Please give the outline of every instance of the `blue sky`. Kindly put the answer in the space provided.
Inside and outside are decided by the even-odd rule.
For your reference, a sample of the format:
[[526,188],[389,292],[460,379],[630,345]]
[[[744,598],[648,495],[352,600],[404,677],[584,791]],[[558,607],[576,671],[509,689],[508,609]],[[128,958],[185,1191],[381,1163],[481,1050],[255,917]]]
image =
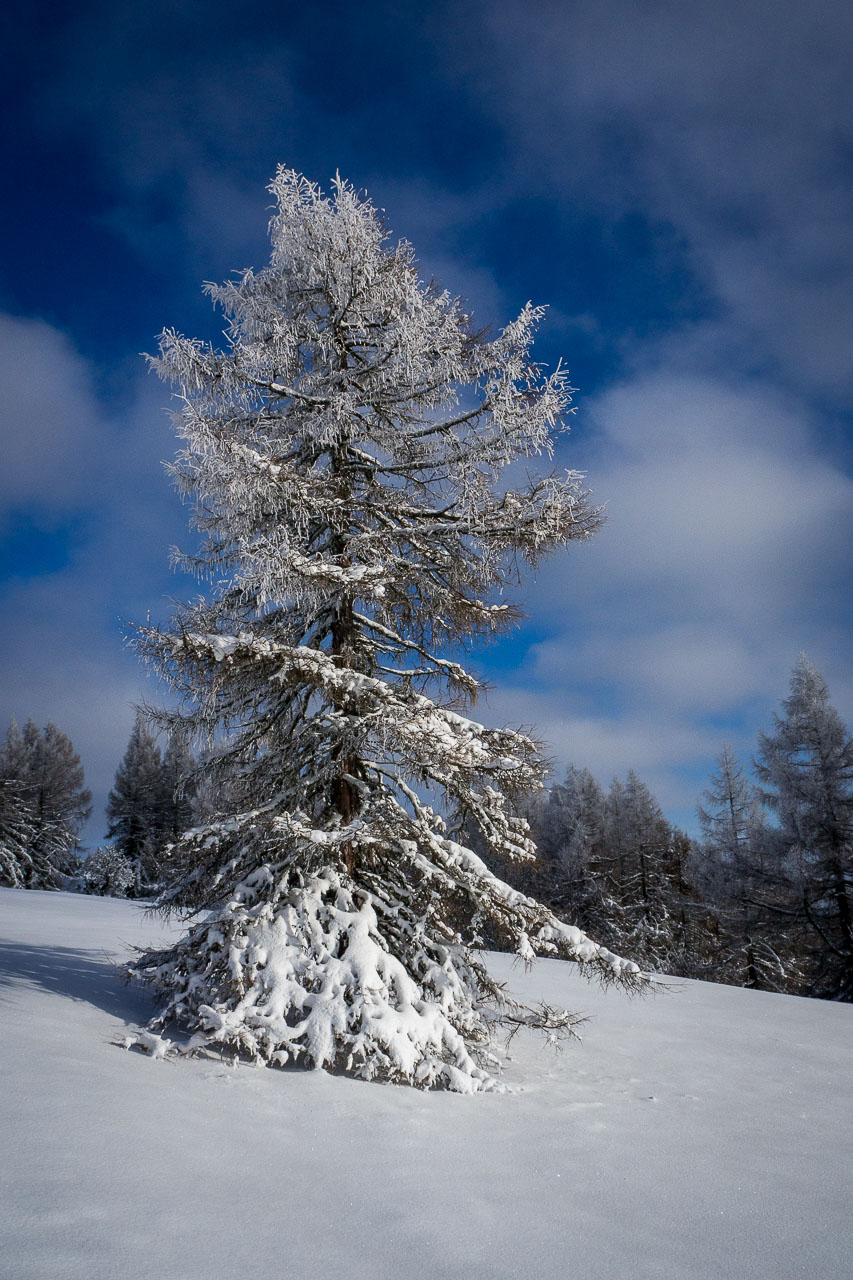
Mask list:
[[747,759],[787,687],[789,669],[802,649],[825,673],[838,711],[853,720],[850,581],[853,372],[853,16],[846,2],[569,0],[290,4],[82,3],[54,7],[36,2],[4,20],[2,263],[0,267],[0,380],[4,463],[0,471],[0,720],[53,719],[74,738],[97,801],[91,838],[102,835],[102,805],[132,726],[134,701],[156,694],[123,644],[124,620],[167,617],[170,598],[192,589],[168,571],[168,546],[187,540],[185,514],[160,467],[173,452],[166,388],[147,373],[139,353],[153,350],[161,326],[215,339],[219,328],[199,285],[267,259],[268,182],[280,161],[325,184],[337,169],[384,208],[394,233],[412,240],[424,271],[467,299],[482,323],[505,323],[527,299],[550,305],[535,352],[548,365],[563,357],[579,390],[571,435],[559,445],[559,464],[583,470],[609,521],[592,542],[553,559],[520,588],[529,621],[481,661],[494,686],[483,716],[537,727],[559,768],[575,760],[603,779],[636,767],[674,819],[693,827],[695,804],[723,739]]

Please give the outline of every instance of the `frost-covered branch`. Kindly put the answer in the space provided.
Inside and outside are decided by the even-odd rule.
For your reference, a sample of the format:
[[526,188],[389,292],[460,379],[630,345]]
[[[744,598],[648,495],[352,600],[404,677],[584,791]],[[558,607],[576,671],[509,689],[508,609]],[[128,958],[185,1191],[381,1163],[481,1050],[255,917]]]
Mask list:
[[545,376],[529,355],[541,309],[529,305],[491,341],[477,334],[458,300],[419,279],[411,245],[393,244],[371,204],[339,179],[330,198],[300,175],[282,168],[271,187],[278,201],[271,265],[207,290],[228,320],[228,345],[220,351],[166,330],[154,366],[178,391],[177,431],[184,444],[171,474],[193,506],[202,545],[181,563],[209,585],[207,597],[179,610],[170,628],[140,628],[139,650],[184,699],[183,721],[208,738],[208,771],[223,784],[223,812],[173,845],[164,907],[212,913],[172,949],[142,956],[136,968],[164,993],[163,1015],[194,1027],[196,1048],[219,1045],[272,1064],[298,1060],[391,1079],[463,1089],[490,1087],[495,1067],[488,1045],[495,1020],[570,1035],[574,1019],[559,1010],[521,1010],[491,978],[475,947],[484,926],[526,961],[536,954],[564,957],[605,981],[640,986],[639,971],[496,878],[472,851],[449,837],[443,817],[423,799],[424,788],[480,831],[485,847],[522,861],[536,856],[520,802],[542,785],[545,767],[536,742],[516,730],[488,728],[461,713],[483,686],[457,659],[461,646],[511,625],[518,613],[501,595],[514,581],[518,564],[590,535],[599,519],[575,473],[534,476],[511,488],[501,482],[503,468],[518,459],[549,455],[570,406],[571,388],[561,367]]

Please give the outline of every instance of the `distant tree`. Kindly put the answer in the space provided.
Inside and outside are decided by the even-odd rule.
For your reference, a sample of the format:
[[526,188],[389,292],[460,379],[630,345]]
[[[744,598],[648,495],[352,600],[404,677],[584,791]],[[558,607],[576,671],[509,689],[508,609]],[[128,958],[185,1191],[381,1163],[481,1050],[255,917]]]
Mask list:
[[614,948],[639,957],[644,965],[682,976],[710,976],[719,942],[719,919],[699,888],[694,868],[695,846],[686,834],[669,823],[647,785],[632,771],[625,781],[615,777],[606,795],[589,770],[571,765],[563,782],[553,784],[544,802],[529,814],[538,854],[537,862],[511,866],[506,873],[513,886],[527,891],[535,890],[553,907]]
[[592,876],[592,868],[602,857],[605,837],[606,803],[604,791],[589,770],[570,765],[563,782],[554,784],[550,789],[540,820],[535,828],[537,845],[541,857],[557,869],[558,886],[552,893],[553,900],[573,911],[574,918],[588,927],[593,927],[597,889]]
[[423,797],[425,787],[478,827],[488,848],[523,861],[535,854],[519,807],[541,784],[544,765],[531,738],[507,729],[489,729],[462,714],[480,686],[447,650],[506,627],[515,612],[499,595],[512,582],[517,558],[531,561],[592,531],[598,521],[575,477],[555,474],[510,487],[500,477],[510,462],[548,451],[570,393],[562,370],[545,378],[528,351],[540,312],[530,306],[491,340],[475,331],[456,299],[419,280],[410,245],[393,245],[373,205],[339,180],[330,199],[293,171],[281,170],[272,186],[278,202],[271,267],[209,290],[230,320],[227,346],[216,350],[166,331],[157,368],[180,389],[184,446],[175,470],[180,489],[193,500],[204,543],[188,564],[213,584],[207,599],[181,610],[170,630],[143,629],[142,650],[185,698],[184,721],[216,744],[206,767],[227,779],[229,807],[175,844],[164,905],[215,912],[173,947],[143,956],[136,971],[155,980],[166,1000],[160,1022],[174,1016],[193,1027],[196,1045],[224,1045],[267,1063],[298,1061],[428,1086],[472,1090],[490,1083],[490,1004],[499,1024],[539,1026],[555,1036],[570,1030],[573,1017],[564,1011],[523,1009],[491,977],[471,944],[484,921],[525,959],[538,952],[578,962],[588,972],[636,987],[639,972],[492,875]]
[[[529,824],[536,851],[536,858],[520,860],[488,845],[473,821],[465,825],[464,839],[487,863],[490,868],[515,889],[537,898],[585,929],[595,927],[590,923],[597,918],[598,886],[590,875],[591,864],[602,852],[605,799],[600,786],[588,770],[571,765],[563,782],[555,782],[544,794],[525,799],[519,811]],[[500,948],[500,941],[493,931],[485,935],[486,945]]]
[[609,940],[608,945],[626,948],[649,967],[681,976],[704,976],[713,945],[714,917],[691,875],[692,843],[685,833],[669,823],[651,791],[633,770],[624,782],[615,777],[606,796],[602,837],[597,855],[590,859],[587,870],[590,921],[599,921],[598,933]]
[[57,888],[77,869],[80,832],[91,811],[91,793],[84,787],[84,774],[79,758],[67,736],[50,722],[41,730],[29,719],[22,733],[13,721],[0,752],[0,778],[12,784],[26,813],[28,829],[25,888]]
[[179,726],[174,726],[169,735],[163,758],[161,778],[162,836],[165,843],[174,841],[194,824],[194,804],[197,791],[196,762],[186,734]]
[[759,793],[748,777],[728,744],[724,744],[715,762],[716,768],[703,795],[704,804],[700,804],[697,810],[703,837],[703,851],[707,859],[707,875],[710,881],[741,880],[741,867],[746,874],[760,856],[764,839],[765,822]]
[[703,885],[722,920],[723,928],[717,962],[721,979],[747,987],[779,991],[798,991],[800,978],[796,944],[791,935],[786,916],[770,909],[785,882],[772,855],[772,842],[759,795],[728,745],[723,746],[698,813],[703,838],[701,846],[701,870]]
[[777,815],[779,845],[791,886],[787,903],[776,905],[776,912],[798,922],[805,938],[811,993],[825,998],[853,1001],[853,740],[829,700],[826,682],[803,654],[792,670],[789,697],[783,701],[784,715],[775,717],[775,732],[760,735],[756,768],[764,799]]
[[81,878],[85,892],[104,896],[125,897],[135,889],[137,884],[137,871],[133,864],[114,846],[100,846],[82,863]]
[[116,773],[113,787],[109,794],[106,809],[108,823],[107,838],[114,841],[116,848],[134,870],[134,894],[146,894],[158,886],[164,833],[171,819],[172,801],[168,796],[160,750],[146,724],[142,712],[137,714],[126,751]]
[[658,968],[666,967],[671,947],[669,920],[670,895],[665,884],[665,867],[672,832],[656,799],[634,771],[629,771],[625,784],[615,778],[607,797],[604,848],[598,865],[605,891],[604,910],[608,912],[615,937],[631,941],[644,962]]

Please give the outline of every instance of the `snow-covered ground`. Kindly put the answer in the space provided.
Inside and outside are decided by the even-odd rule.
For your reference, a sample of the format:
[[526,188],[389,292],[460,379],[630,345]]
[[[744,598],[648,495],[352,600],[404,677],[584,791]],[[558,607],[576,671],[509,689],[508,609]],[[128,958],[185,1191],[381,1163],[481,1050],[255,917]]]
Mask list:
[[7,1280],[129,1280],[150,1275],[176,1280],[231,1278],[439,1280],[644,1280],[648,1279],[847,1280],[853,1275],[853,1111],[851,1107],[852,1007],[690,982],[652,999],[634,1000],[587,985],[560,962],[541,962],[527,975],[497,956],[493,966],[521,990],[592,1015],[583,1040],[556,1056],[534,1038],[516,1037],[505,1076],[517,1092],[466,1097],[356,1082],[319,1073],[238,1068],[210,1060],[162,1062],[114,1046],[115,1037],[147,1017],[148,994],[120,983],[114,965],[134,943],[152,942],[164,929],[127,901],[0,889],[0,1274]]

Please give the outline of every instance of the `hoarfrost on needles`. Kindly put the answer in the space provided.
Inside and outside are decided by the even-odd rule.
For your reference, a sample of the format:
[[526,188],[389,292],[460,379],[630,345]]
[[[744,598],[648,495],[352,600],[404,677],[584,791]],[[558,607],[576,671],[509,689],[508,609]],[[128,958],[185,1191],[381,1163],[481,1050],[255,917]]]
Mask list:
[[[642,986],[641,973],[493,875],[460,835],[473,822],[487,851],[523,861],[536,855],[519,803],[542,785],[545,769],[536,742],[518,731],[485,727],[464,714],[481,685],[448,651],[506,629],[518,615],[500,596],[517,575],[517,566],[591,533],[599,521],[576,474],[550,473],[512,489],[500,484],[501,470],[518,458],[549,454],[572,395],[564,369],[545,375],[528,354],[541,309],[529,305],[493,339],[478,335],[457,299],[419,280],[411,245],[392,244],[372,204],[339,178],[330,197],[295,172],[280,168],[271,188],[277,199],[270,267],[207,290],[228,318],[228,344],[222,351],[166,330],[154,365],[179,391],[177,429],[185,444],[171,470],[180,491],[193,501],[202,546],[181,562],[213,585],[209,598],[181,608],[169,628],[140,628],[139,648],[184,699],[181,711],[161,716],[208,738],[207,768],[229,799],[215,819],[183,836],[171,850],[164,906],[197,915],[183,940],[139,957],[134,972],[156,983],[164,1002],[152,1034],[172,1019],[192,1029],[192,1049],[221,1047],[271,1065],[294,1061],[380,1078],[465,1091],[493,1087],[496,1061],[489,1045],[496,1024],[539,1026],[550,1038],[572,1033],[573,1015],[547,1006],[525,1009],[490,977],[475,946],[483,928],[527,961],[537,954],[565,957],[606,981]],[[446,819],[421,797],[439,795]]]

